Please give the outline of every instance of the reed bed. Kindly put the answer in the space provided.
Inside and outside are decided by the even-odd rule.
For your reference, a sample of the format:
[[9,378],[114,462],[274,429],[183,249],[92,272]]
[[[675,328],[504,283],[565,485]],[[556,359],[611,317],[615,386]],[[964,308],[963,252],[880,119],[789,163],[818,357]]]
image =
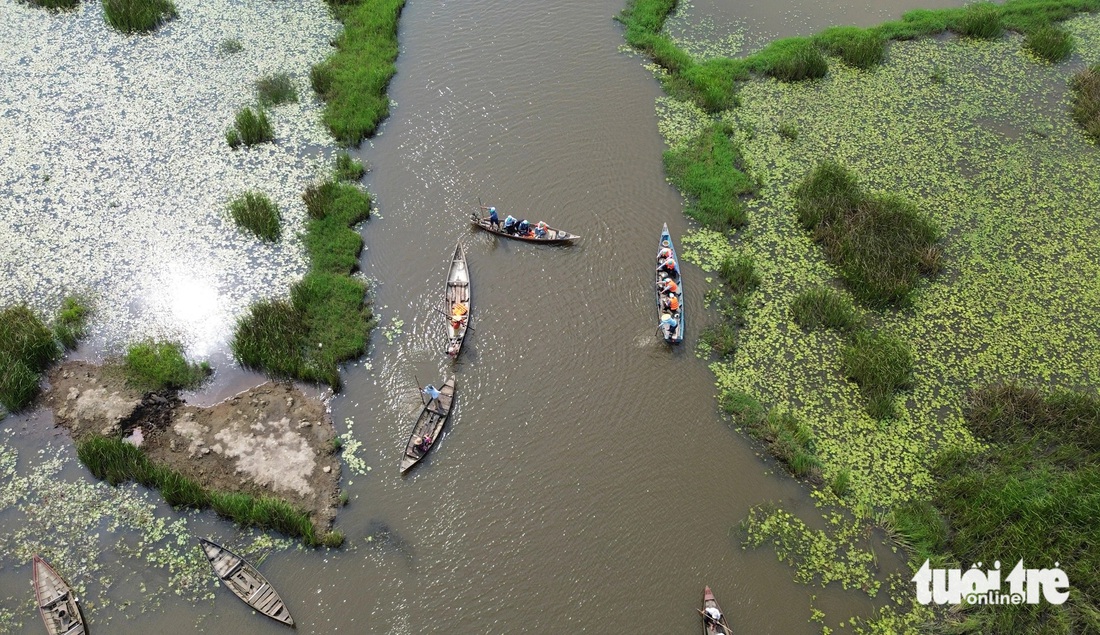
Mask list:
[[863,327],[864,322],[858,311],[847,296],[829,287],[819,286],[807,289],[798,294],[792,302],[791,310],[794,321],[804,328],[811,329],[821,326],[844,333],[851,333]]
[[103,9],[106,20],[112,27],[126,34],[147,33],[153,31],[162,24],[178,16],[178,11],[174,3],[170,0],[102,0]]
[[1071,87],[1073,94],[1072,115],[1074,119],[1094,141],[1100,142],[1100,64],[1096,64],[1076,74],[1071,81]]
[[1058,25],[1043,25],[1025,34],[1025,47],[1038,57],[1051,63],[1056,63],[1067,59],[1072,53],[1074,49],[1074,41],[1072,35],[1064,28]]
[[226,139],[229,146],[235,148],[241,145],[250,146],[274,140],[274,132],[265,110],[261,107],[244,107],[236,114],[234,127],[226,131]]
[[0,310],[0,402],[8,412],[17,412],[30,405],[38,394],[40,376],[48,366],[60,356],[61,350],[51,331],[34,312],[24,305],[17,305]]
[[249,232],[263,240],[271,242],[277,241],[281,234],[281,217],[279,209],[267,196],[260,192],[249,191],[244,193],[229,203],[229,211],[230,215],[239,228]]
[[739,197],[753,191],[755,185],[739,167],[742,160],[740,149],[731,137],[733,130],[728,124],[715,124],[682,146],[664,152],[664,162],[666,173],[673,184],[691,199],[684,211],[708,228],[718,231],[729,231],[745,225],[745,212]]
[[261,105],[270,107],[298,101],[298,94],[296,86],[288,73],[282,72],[262,77],[254,82],[258,100]]
[[182,346],[174,342],[148,340],[131,345],[123,358],[122,367],[130,384],[135,387],[147,391],[156,391],[165,389],[176,390],[196,387],[212,372],[210,366],[205,362],[191,364],[184,356]]

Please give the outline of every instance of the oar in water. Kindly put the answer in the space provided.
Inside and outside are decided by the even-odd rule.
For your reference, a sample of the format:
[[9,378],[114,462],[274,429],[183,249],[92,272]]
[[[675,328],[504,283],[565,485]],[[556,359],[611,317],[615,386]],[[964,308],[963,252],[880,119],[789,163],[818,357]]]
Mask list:
[[420,395],[422,399],[422,402],[426,405],[427,402],[424,401],[424,391],[423,387],[418,380],[418,379],[414,374],[414,380],[416,380],[417,385],[420,390]]

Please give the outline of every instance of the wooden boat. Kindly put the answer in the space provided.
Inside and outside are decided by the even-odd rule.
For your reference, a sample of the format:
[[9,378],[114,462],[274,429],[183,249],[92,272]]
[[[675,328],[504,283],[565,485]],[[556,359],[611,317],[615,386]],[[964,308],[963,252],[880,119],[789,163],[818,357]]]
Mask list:
[[517,233],[510,234],[504,231],[502,227],[494,228],[488,217],[481,217],[476,212],[471,215],[471,223],[475,226],[497,235],[526,242],[549,244],[560,244],[571,243],[577,240],[581,236],[547,226],[546,236],[542,237],[535,236],[534,233],[524,236]]
[[281,598],[267,580],[249,563],[228,549],[209,540],[200,538],[201,545],[217,576],[234,594],[257,611],[294,628],[295,623]]
[[718,624],[706,616],[706,609],[709,607],[717,608],[721,613],[721,610],[709,586],[705,586],[703,600],[703,607],[701,611],[703,620],[703,635],[732,635],[732,631],[726,621],[724,612]]
[[[468,325],[472,308],[469,272],[465,255],[460,244],[457,244],[448,273],[445,293],[444,310],[448,335],[447,354],[453,358],[457,358],[461,350],[464,339],[468,330]],[[458,327],[451,317],[465,314],[465,320],[458,321]],[[456,307],[459,303],[464,306],[464,314],[461,307],[456,313]]]
[[684,312],[684,302],[681,265],[670,236],[667,224],[664,224],[659,244],[658,256],[663,248],[671,249],[672,257],[677,264],[676,274],[672,276],[679,288],[679,310],[672,312],[662,307],[662,299],[661,288],[665,275],[658,269],[655,274],[656,290],[656,299],[659,317],[659,322],[663,322],[668,316],[677,319],[678,325],[674,334],[670,334],[668,326],[659,326],[659,331],[666,342],[673,344],[682,342],[685,329]]
[[[440,396],[437,403],[431,402],[425,404],[413,428],[405,448],[400,464],[401,473],[408,471],[426,455],[438,440],[451,409],[453,403],[455,388],[455,376],[451,375],[440,390]],[[425,448],[418,442],[426,437],[431,440]]]
[[52,567],[36,554],[33,558],[33,580],[38,608],[49,635],[83,635],[87,633],[84,619],[78,602],[69,586]]

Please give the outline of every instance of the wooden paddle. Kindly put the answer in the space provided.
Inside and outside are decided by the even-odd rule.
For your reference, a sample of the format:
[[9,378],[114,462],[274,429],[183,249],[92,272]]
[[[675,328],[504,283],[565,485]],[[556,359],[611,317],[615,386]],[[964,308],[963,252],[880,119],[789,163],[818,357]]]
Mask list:
[[[732,630],[727,624],[725,619],[725,615],[723,614],[720,622],[715,622],[720,626],[725,629],[726,633],[732,634]],[[701,609],[695,608],[699,613],[706,618],[709,619],[713,622],[713,619],[709,617],[705,611]]]
[[[440,310],[436,308],[435,310],[450,320],[453,317]],[[468,314],[465,316],[466,320],[466,327],[472,331],[475,329],[469,324]]]

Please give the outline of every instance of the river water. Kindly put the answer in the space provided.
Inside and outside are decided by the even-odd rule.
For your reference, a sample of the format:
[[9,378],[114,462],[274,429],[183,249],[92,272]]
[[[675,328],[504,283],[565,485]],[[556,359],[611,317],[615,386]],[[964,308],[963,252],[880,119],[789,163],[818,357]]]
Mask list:
[[[363,272],[376,280],[376,309],[383,320],[367,357],[346,369],[344,391],[331,402],[337,429],[362,445],[348,452],[363,464],[344,468],[344,488],[351,500],[335,524],[348,538],[343,551],[277,549],[261,565],[306,633],[673,633],[698,632],[702,586],[711,585],[737,633],[815,633],[821,626],[809,620],[811,603],[835,620],[870,615],[881,602],[859,592],[801,586],[771,548],[743,550],[738,525],[753,506],[774,502],[814,520],[809,491],[759,456],[760,445],[728,427],[717,410],[712,373],[691,348],[709,317],[704,308],[705,272],[686,264],[684,274],[689,321],[685,346],[671,350],[657,339],[651,283],[654,251],[663,222],[677,238],[690,228],[679,194],[664,181],[654,100],[663,93],[642,58],[621,50],[620,0],[542,3],[475,0],[428,2],[409,1],[401,17],[399,70],[391,85],[392,115],[359,153],[372,167],[365,180],[380,212],[364,226]],[[279,633],[284,627],[255,615],[221,589],[199,606],[167,596],[152,606],[113,604],[110,633]],[[745,6],[700,0],[690,11],[737,25],[739,42],[816,31],[833,23],[877,23],[911,7],[908,0],[873,7],[817,5],[808,14],[793,1]],[[417,382],[441,382],[450,371],[457,375],[457,402],[446,432],[427,459],[402,478],[396,465],[419,406]],[[447,360],[441,306],[444,276],[456,241],[466,248],[472,277],[472,329],[458,363]],[[542,247],[501,240],[472,229],[466,220],[480,200],[506,214],[541,220],[584,236],[575,247]],[[28,454],[38,444],[71,454],[42,413],[5,420],[12,442]],[[148,573],[128,574],[135,561],[120,555],[111,596],[137,598]],[[25,563],[3,561],[0,598],[17,596],[30,572]],[[189,515],[194,533],[227,538],[235,530],[210,514]],[[40,632],[36,618],[24,620],[22,633]],[[897,566],[896,557],[880,554],[888,571]],[[89,478],[69,467],[65,478]],[[6,611],[30,608],[8,602]]]

